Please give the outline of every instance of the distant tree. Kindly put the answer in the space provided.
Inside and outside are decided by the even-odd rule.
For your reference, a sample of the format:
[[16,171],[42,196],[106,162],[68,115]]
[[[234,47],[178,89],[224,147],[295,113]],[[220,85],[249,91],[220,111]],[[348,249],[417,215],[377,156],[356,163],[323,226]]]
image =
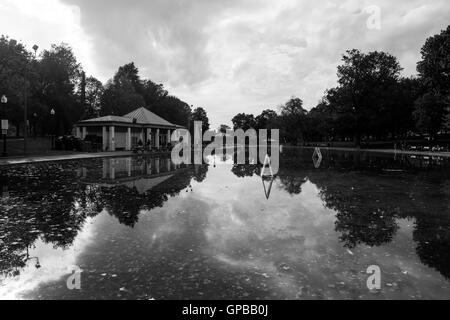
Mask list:
[[143,95],[146,105],[149,107],[155,106],[168,96],[168,91],[163,88],[165,87],[161,84],[157,84],[150,80],[144,80],[143,83]]
[[101,108],[101,100],[104,92],[104,88],[101,82],[97,79],[91,76],[91,77],[86,78],[85,95],[85,109],[84,118],[87,119],[99,116]]
[[[440,34],[428,38],[421,50],[422,60],[417,63],[417,70],[426,90],[428,93],[421,97],[416,104],[415,117],[418,128],[433,135],[440,129],[448,130],[450,126],[448,118],[448,110],[450,110],[450,25],[446,30],[442,30]],[[437,123],[441,124],[441,127],[437,128]],[[431,103],[435,103],[432,107]]]
[[393,83],[387,90],[383,96],[383,100],[380,103],[380,113],[378,116],[378,122],[375,132],[380,136],[386,136],[389,132],[392,138],[405,137],[408,132],[414,130],[415,126],[415,123],[412,115],[415,108],[415,101],[420,97],[423,92],[422,84],[419,78],[400,78],[397,82]]
[[294,97],[293,96],[290,100],[280,107],[282,117],[283,116],[302,116],[306,115],[307,111],[303,108],[303,102],[300,98]]
[[231,127],[227,125],[223,124],[221,124],[218,129],[218,131],[225,134],[225,132],[226,134],[228,130],[231,130]]
[[278,116],[276,112],[272,110],[268,109],[264,110],[262,113],[255,118],[256,126],[257,129],[271,129],[275,127]]
[[428,92],[418,99],[415,104],[415,109],[413,115],[416,122],[416,126],[421,132],[429,134],[431,138],[435,138],[437,133],[441,129],[444,122],[444,112],[445,108],[448,104],[445,97],[441,95],[436,93]]
[[360,146],[361,134],[367,134],[376,133],[382,124],[378,121],[385,100],[385,95],[389,88],[398,81],[402,69],[397,59],[393,56],[384,52],[370,52],[366,54],[360,52],[359,50],[354,49],[348,51],[343,57],[343,64],[338,67],[338,77],[339,89],[336,93],[342,96],[337,99],[341,102],[337,105],[341,114],[354,119],[353,133],[356,146]]
[[418,62],[417,67],[419,74],[428,88],[438,92],[443,95],[446,95],[450,93],[450,26],[448,26],[446,30],[442,30],[440,34],[428,38],[421,50],[422,60]]
[[335,123],[333,115],[332,110],[329,106],[325,100],[323,100],[315,107],[311,109],[308,113],[306,117],[305,129],[303,134],[305,139],[311,141],[322,141],[324,140],[329,141],[334,138],[335,130]]
[[234,130],[241,129],[245,131],[249,130],[247,129],[255,128],[256,124],[255,118],[253,114],[250,114],[240,113],[233,117],[232,121]]
[[138,108],[146,105],[143,96],[142,97],[143,86],[138,73],[138,71],[133,62],[120,67],[112,79],[107,82],[104,93],[101,100],[101,115],[124,115]]
[[64,43],[60,45],[52,45],[51,49],[43,51],[39,64],[41,79],[41,97],[44,103],[48,108],[47,115],[50,109],[55,109],[56,113],[56,129],[57,133],[67,133],[71,131],[73,123],[79,120],[82,116],[84,111],[75,91],[76,87],[80,85],[81,75],[81,67],[76,58],[71,47]]
[[170,122],[178,125],[182,125],[189,128],[190,119],[191,115],[191,107],[185,102],[174,96],[168,95],[160,99],[156,104],[148,106],[149,109]]
[[290,100],[280,107],[280,127],[281,135],[282,139],[286,142],[290,142],[296,144],[303,138],[306,121],[306,117],[307,111],[303,107],[303,102],[300,98],[292,97]]
[[[201,121],[202,123],[202,132],[204,132],[208,131],[210,127],[209,120],[209,119],[206,112],[203,108],[199,107],[200,108],[196,108],[192,113],[191,118],[192,122],[197,121]],[[193,125],[190,127],[193,128]]]
[[[23,121],[23,108],[26,96],[29,100],[31,95],[35,94],[39,85],[39,79],[37,67],[32,55],[25,47],[24,45],[16,41],[5,36],[0,36],[0,95],[6,95],[8,98],[7,111],[8,119],[19,128],[19,126]],[[25,95],[25,87],[27,86],[29,94]],[[19,133],[17,129],[17,134]]]

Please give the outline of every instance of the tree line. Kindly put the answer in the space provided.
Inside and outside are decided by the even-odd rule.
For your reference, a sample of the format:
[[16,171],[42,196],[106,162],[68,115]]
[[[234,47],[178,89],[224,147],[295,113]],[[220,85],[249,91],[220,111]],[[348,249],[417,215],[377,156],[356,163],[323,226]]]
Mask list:
[[421,59],[417,64],[418,75],[413,77],[401,77],[402,68],[397,58],[388,53],[376,51],[365,53],[357,49],[349,50],[342,56],[342,62],[337,69],[338,83],[336,87],[328,89],[317,105],[309,111],[304,108],[302,99],[294,97],[284,104],[278,107],[278,112],[269,109],[256,116],[244,113],[237,114],[232,120],[234,129],[263,128],[279,128],[281,138],[284,143],[300,144],[308,142],[353,141],[357,147],[361,144],[361,140],[372,141],[407,139],[413,137],[427,137],[433,141],[438,135],[450,132],[450,26],[439,34],[429,37],[421,49]]
[[158,84],[149,79],[141,79],[138,68],[132,62],[118,68],[114,76],[104,84],[93,76],[87,76],[82,66],[77,60],[71,47],[66,44],[52,45],[50,49],[45,49],[38,55],[36,45],[31,52],[21,43],[6,36],[0,36],[0,95],[5,95],[8,99],[7,104],[2,105],[2,119],[8,119],[16,129],[16,134],[23,130],[24,124],[24,113],[25,103],[28,107],[28,127],[29,133],[40,134],[69,134],[72,130],[74,124],[80,120],[109,115],[116,115],[121,116],[143,106],[172,123],[191,128],[193,121],[203,121],[205,130],[209,130],[209,121],[206,111],[202,108],[195,108],[168,92],[162,84]]

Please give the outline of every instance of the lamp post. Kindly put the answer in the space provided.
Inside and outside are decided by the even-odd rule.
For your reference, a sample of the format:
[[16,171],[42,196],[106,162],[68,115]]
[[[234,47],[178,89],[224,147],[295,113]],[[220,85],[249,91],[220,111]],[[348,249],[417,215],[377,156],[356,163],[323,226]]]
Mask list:
[[36,127],[37,121],[37,113],[34,113],[33,116],[33,129],[34,139],[36,139],[37,133]]
[[51,149],[53,150],[55,149],[54,145],[55,135],[55,110],[52,108],[50,112],[51,117],[52,129],[52,134]]
[[[30,64],[28,64],[26,70],[25,88],[24,89],[25,92],[24,97],[25,95],[24,104],[24,154],[26,154],[27,150],[27,145],[28,127],[28,117],[27,113],[28,105],[28,90],[29,74]],[[39,47],[35,44],[32,48],[34,51],[34,61],[36,58],[37,51]]]
[[5,156],[7,155],[6,150],[6,141],[7,131],[7,127],[3,128],[3,126],[7,124],[6,115],[6,111],[7,97],[4,95],[3,95],[0,100],[1,100],[1,104],[3,105],[3,110],[2,125],[3,142],[3,151],[2,156],[6,157]]

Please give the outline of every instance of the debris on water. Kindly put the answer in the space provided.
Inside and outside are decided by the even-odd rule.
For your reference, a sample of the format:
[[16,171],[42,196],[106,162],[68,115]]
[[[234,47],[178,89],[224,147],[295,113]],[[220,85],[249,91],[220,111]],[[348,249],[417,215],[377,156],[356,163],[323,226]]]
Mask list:
[[351,250],[347,249],[347,251],[350,255],[354,255],[354,254]]

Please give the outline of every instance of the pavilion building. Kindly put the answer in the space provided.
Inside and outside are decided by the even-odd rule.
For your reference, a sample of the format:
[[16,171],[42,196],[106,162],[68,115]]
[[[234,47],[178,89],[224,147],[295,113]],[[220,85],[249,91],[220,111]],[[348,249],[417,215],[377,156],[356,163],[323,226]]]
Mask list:
[[112,115],[79,121],[75,126],[76,132],[76,136],[84,140],[87,135],[101,137],[103,151],[130,150],[137,145],[140,139],[145,145],[149,141],[152,148],[159,149],[168,145],[171,141],[171,137],[173,132],[178,129],[186,129],[183,127],[169,122],[143,107],[142,107],[122,116],[116,116]]

